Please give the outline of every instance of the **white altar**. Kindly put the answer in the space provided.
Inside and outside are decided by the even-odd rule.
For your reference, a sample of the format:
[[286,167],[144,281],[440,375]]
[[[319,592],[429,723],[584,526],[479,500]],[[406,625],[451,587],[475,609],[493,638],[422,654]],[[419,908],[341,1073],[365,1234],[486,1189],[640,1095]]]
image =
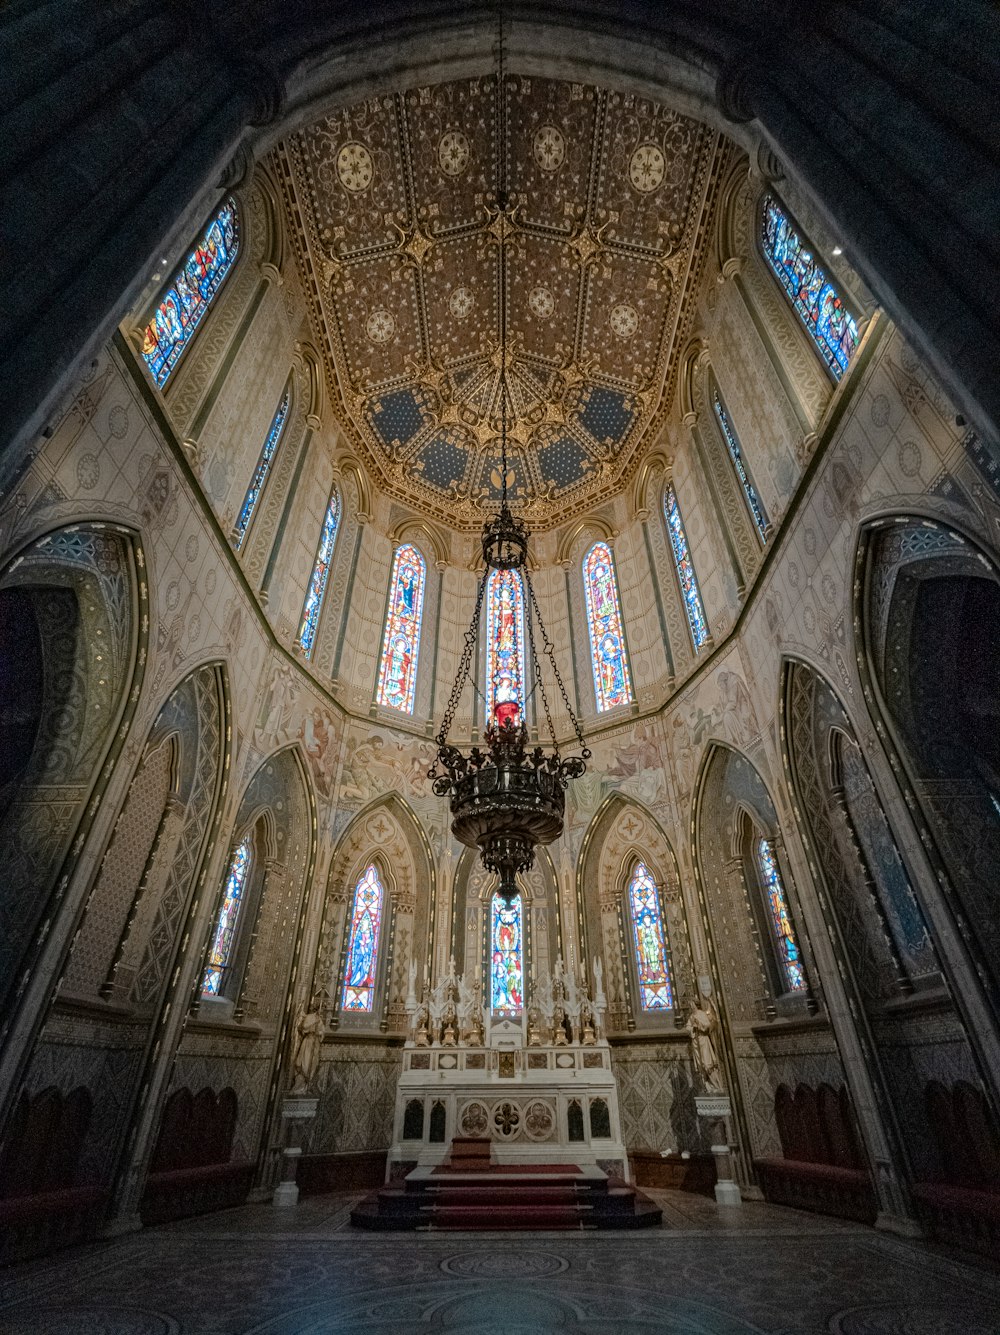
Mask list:
[[628,1161],[622,1138],[617,1093],[608,1044],[603,1037],[604,998],[599,964],[595,961],[594,996],[557,961],[555,973],[537,978],[526,1012],[494,1015],[481,1005],[478,981],[456,976],[453,964],[445,978],[418,1003],[412,975],[407,1007],[411,1024],[396,1096],[393,1137],[387,1173],[391,1178],[396,1162],[432,1166],[444,1160],[453,1137],[490,1137],[494,1161],[503,1164],[570,1164],[602,1168],[628,1178]]

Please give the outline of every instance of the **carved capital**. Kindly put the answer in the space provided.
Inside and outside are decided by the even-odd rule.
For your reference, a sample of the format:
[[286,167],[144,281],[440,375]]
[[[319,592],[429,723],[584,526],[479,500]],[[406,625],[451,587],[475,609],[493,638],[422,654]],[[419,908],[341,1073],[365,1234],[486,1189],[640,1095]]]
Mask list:
[[748,67],[732,64],[725,67],[720,74],[716,86],[716,103],[727,120],[739,124],[748,122],[754,119],[756,114],[753,106],[751,78]]

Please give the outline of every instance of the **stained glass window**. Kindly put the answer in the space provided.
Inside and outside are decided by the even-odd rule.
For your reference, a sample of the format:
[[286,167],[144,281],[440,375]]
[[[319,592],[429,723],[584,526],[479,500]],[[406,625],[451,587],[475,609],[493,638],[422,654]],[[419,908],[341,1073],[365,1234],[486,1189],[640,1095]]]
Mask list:
[[235,526],[237,537],[237,548],[241,545],[254,510],[267,478],[287,416],[290,398],[289,391],[286,387],[264,443],[242,507]]
[[761,243],[764,255],[830,371],[839,381],[859,343],[858,329],[840,294],[791,220],[773,196],[768,196],[764,202],[761,224]]
[[766,838],[760,838],[757,848],[758,861],[764,883],[771,923],[786,984],[789,991],[804,987],[804,976],[800,954],[791,922],[786,895],[773,849]]
[[522,901],[520,895],[515,896],[510,905],[506,905],[498,893],[492,899],[490,940],[491,950],[491,1009],[493,1013],[512,1014],[523,1010],[523,946]]
[[374,864],[370,864],[357,882],[353,899],[350,932],[345,969],[342,1010],[371,1012],[374,1004],[375,982],[380,931],[384,900],[384,889]]
[[603,542],[594,545],[583,560],[583,576],[590,641],[592,666],[598,710],[602,712],[630,702],[633,698],[616,581],[610,548]]
[[639,978],[640,1002],[642,1010],[659,1010],[673,1008],[673,1000],[661,910],[657,888],[647,867],[640,861],[636,866],[628,887],[629,905]]
[[415,547],[408,544],[397,549],[393,566],[377,691],[377,703],[408,713],[413,713],[426,569],[424,560]]
[[517,702],[523,715],[525,704],[524,664],[524,597],[522,579],[518,570],[497,570],[491,575],[487,588],[486,722],[493,721],[495,704]]
[[668,484],[664,499],[664,511],[673,551],[676,568],[695,650],[700,650],[710,636],[698,585],[674,488]]
[[730,456],[753,520],[762,541],[766,541],[768,521],[765,509],[753,484],[746,466],[739,441],[727,412],[717,391],[713,396],[713,406],[729,451]]
[[211,945],[208,962],[202,982],[202,995],[215,996],[220,994],[226,968],[229,962],[235,937],[235,931],[242,906],[252,861],[251,839],[249,834],[234,850],[227,874],[223,900],[216,923]]
[[318,549],[304,604],[299,634],[299,641],[307,657],[311,655],[329,572],[341,511],[339,492],[335,486],[329,500],[322,527]]
[[176,365],[234,263],[239,249],[239,228],[235,202],[230,199],[222,206],[168,284],[143,332],[142,354],[157,386],[161,389]]

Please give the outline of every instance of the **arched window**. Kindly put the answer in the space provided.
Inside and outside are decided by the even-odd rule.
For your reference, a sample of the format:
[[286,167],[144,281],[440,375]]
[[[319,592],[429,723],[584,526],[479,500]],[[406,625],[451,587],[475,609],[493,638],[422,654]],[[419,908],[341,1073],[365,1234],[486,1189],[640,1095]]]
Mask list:
[[789,991],[804,988],[805,981],[800,954],[790,916],[786,894],[772,845],[766,837],[761,837],[757,844],[757,860],[765,891],[771,928],[785,985]]
[[426,566],[423,558],[414,546],[407,544],[397,548],[393,566],[377,691],[377,703],[408,713],[413,712],[423,606]]
[[673,484],[668,484],[664,497],[664,512],[673,552],[676,570],[687,615],[694,648],[697,652],[710,637],[700,593]]
[[379,942],[385,895],[384,888],[374,864],[369,864],[357,883],[354,891],[350,929],[344,977],[342,1009],[348,1011],[371,1012],[374,1004],[375,986]]
[[639,980],[640,1005],[643,1010],[662,1010],[674,1007],[665,937],[658,890],[648,868],[641,860],[636,865],[628,886],[628,901]]
[[239,249],[239,227],[235,201],[228,199],[207,226],[191,252],[175,272],[158,302],[143,332],[142,339],[142,354],[158,388],[162,388],[182,355],[233,265]]
[[611,551],[606,543],[599,542],[590,549],[583,561],[583,576],[594,682],[598,710],[602,712],[631,702],[633,698],[616,580]]
[[497,569],[491,575],[487,588],[486,720],[488,724],[494,721],[494,709],[497,704],[516,702],[523,718],[525,705],[524,660],[524,643],[525,627],[523,582],[519,571]]
[[247,529],[269,473],[273,460],[287,417],[290,400],[290,390],[286,387],[263,445],[258,461],[235,526],[237,549],[241,546]]
[[491,958],[490,983],[490,1009],[495,1014],[513,1014],[523,1011],[523,988],[524,964],[522,898],[517,894],[508,907],[498,893],[492,899],[490,923],[490,954]]
[[341,503],[338,490],[335,485],[330,496],[322,527],[318,549],[304,604],[299,635],[299,642],[307,657],[311,655],[326,587],[341,511]]
[[762,502],[754,486],[744,459],[739,441],[727,411],[718,392],[716,390],[713,394],[713,406],[736,473],[744,494],[747,505],[761,541],[766,543],[768,524],[768,518]]
[[773,196],[768,196],[764,201],[761,219],[761,246],[766,259],[791,304],[808,331],[818,352],[835,379],[839,380],[846,370],[859,342],[859,332],[842,296],[819,262],[797,226]]
[[219,996],[222,990],[225,973],[232,956],[237,924],[244,901],[253,859],[251,837],[249,833],[236,847],[232,855],[226,878],[224,894],[213,935],[208,962],[202,982],[202,994],[206,996]]

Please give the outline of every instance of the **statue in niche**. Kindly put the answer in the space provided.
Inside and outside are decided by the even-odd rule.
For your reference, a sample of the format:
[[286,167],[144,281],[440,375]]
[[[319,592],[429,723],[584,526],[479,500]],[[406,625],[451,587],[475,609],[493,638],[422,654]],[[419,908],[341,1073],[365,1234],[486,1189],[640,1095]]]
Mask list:
[[725,1088],[722,1076],[718,1045],[720,1026],[718,1014],[710,997],[700,990],[697,1002],[690,1015],[694,1064],[703,1082],[706,1093],[725,1093]]
[[292,1084],[290,1092],[294,1095],[303,1095],[308,1091],[319,1067],[322,1043],[325,1032],[325,1026],[321,1012],[314,1000],[308,1011],[300,1007],[296,1030],[297,1037],[292,1064]]

